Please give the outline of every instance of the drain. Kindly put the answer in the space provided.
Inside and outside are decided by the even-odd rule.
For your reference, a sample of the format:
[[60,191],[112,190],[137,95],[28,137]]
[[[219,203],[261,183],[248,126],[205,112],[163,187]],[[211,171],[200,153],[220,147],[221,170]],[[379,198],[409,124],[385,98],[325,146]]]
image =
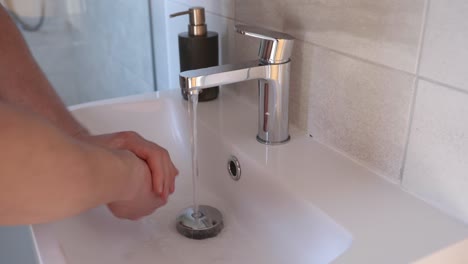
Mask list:
[[213,207],[204,205],[200,205],[198,214],[195,214],[193,208],[187,208],[178,216],[177,221],[176,227],[178,232],[188,238],[200,240],[214,237],[218,235],[224,227],[223,217],[220,211]]
[[233,180],[237,181],[240,179],[241,175],[241,168],[240,164],[238,160],[235,156],[231,156],[227,163],[227,168],[230,175]]

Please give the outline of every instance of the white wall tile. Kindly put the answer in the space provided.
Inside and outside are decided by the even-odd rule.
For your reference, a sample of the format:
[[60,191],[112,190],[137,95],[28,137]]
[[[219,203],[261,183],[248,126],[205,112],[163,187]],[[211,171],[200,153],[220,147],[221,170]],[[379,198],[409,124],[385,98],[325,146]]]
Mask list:
[[416,67],[419,38],[422,25],[422,20],[425,0],[406,1],[402,0],[335,0],[331,1],[315,0],[291,0],[287,1],[275,0],[236,0],[236,19],[243,22],[287,32],[299,39],[353,55],[385,65],[413,73]]
[[314,48],[311,60],[311,66],[303,71],[304,75],[311,75],[311,84],[309,107],[309,132],[315,139],[342,151],[355,158],[381,174],[395,180],[399,180],[405,143],[405,138],[409,119],[410,105],[413,92],[413,77],[405,74],[346,57],[342,55],[319,48]]
[[[110,45],[108,48],[112,57],[121,62],[129,71],[133,72],[133,75],[138,76],[142,81],[152,85],[153,81],[152,52],[150,34],[149,13],[147,0],[129,1],[119,1],[117,4],[115,0],[107,0],[107,6],[101,12],[100,16],[112,17],[112,22],[106,30],[107,34],[103,36],[109,37]],[[117,5],[116,11],[109,16],[107,10],[110,5]],[[115,19],[117,17],[120,19]]]
[[73,78],[73,79],[66,75],[57,73],[47,73],[47,77],[55,89],[55,90],[62,100],[66,105],[72,105],[77,104],[88,101],[87,98],[83,98],[84,93],[82,89],[78,85],[79,80]]
[[468,223],[468,118],[468,94],[453,90],[424,81],[420,81],[418,89],[405,169],[403,177],[403,183],[404,187],[436,205],[453,215],[457,216]]
[[157,90],[161,91],[165,90],[170,89],[169,66],[169,57],[168,50],[169,50],[167,38],[168,27],[166,22],[169,15],[167,8],[167,1],[155,0],[150,0],[151,5],[153,34],[153,46],[155,59],[156,83]]
[[[152,56],[150,32],[148,2],[145,0],[129,1],[117,0],[86,0],[87,11],[81,17],[84,26],[81,30],[85,32],[89,44],[99,49],[101,53],[106,53],[110,56],[119,61],[145,82],[153,84]],[[99,56],[87,60],[105,60],[109,57]]]
[[[39,64],[59,94],[67,104],[74,104],[101,99],[128,95],[141,92],[154,90],[153,83],[153,75],[149,26],[149,14],[147,1],[141,0],[131,2],[120,0],[89,0],[80,2],[86,8],[77,13],[70,13],[66,6],[59,5],[59,0],[48,2],[48,14],[51,15],[38,32],[23,32],[25,38]],[[60,21],[62,26],[58,27],[52,22],[56,20]],[[53,13],[49,8],[55,8]]]
[[468,91],[468,76],[467,72],[468,64],[468,19],[466,14],[468,13],[468,2],[464,0],[453,0],[449,1],[439,0],[431,0],[430,5],[421,64],[420,74],[427,77],[464,89]]

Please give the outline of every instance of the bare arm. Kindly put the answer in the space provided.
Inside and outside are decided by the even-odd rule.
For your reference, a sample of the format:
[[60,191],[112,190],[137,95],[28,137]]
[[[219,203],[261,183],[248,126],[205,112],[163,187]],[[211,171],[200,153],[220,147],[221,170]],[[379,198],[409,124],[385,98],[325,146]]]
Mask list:
[[0,225],[40,223],[73,215],[98,205],[120,200],[131,200],[142,187],[144,180],[146,165],[135,156],[127,151],[115,151],[83,143],[62,132],[44,120],[15,107],[0,103],[0,121],[2,125],[0,131],[0,208]]
[[[28,223],[55,219],[78,212],[95,205],[114,201],[108,206],[117,217],[135,219],[151,213],[167,201],[167,196],[174,192],[174,179],[178,173],[166,150],[134,133],[122,133],[93,137],[72,117],[35,61],[20,33],[0,3],[0,102],[24,107],[25,111],[13,117],[24,118],[22,124],[29,134],[17,133],[15,139],[5,141],[3,131],[0,131],[0,146],[4,149],[20,149],[28,152],[29,157],[40,157],[46,159],[36,164],[24,159],[25,154],[12,156],[1,153],[0,163],[11,163],[8,168],[0,168],[0,226],[7,218],[9,223],[17,223],[14,219]],[[120,189],[119,181],[107,176],[137,168],[143,167],[144,172],[140,171],[139,178],[127,183],[127,191],[131,191],[133,185],[139,184],[140,191],[130,199],[117,201],[95,196],[98,189],[100,194],[109,194],[110,190],[103,190],[99,188]],[[112,148],[132,151],[139,159],[129,154],[134,160],[116,172],[116,167],[108,165],[116,160],[109,153]],[[45,136],[51,140],[57,140],[63,143],[61,152],[47,151],[46,147],[30,149],[26,148],[41,143],[39,137],[45,140]],[[40,164],[43,170],[50,169],[55,173],[34,174],[34,184],[27,185],[24,192],[4,194],[10,189],[20,188],[24,181],[31,180],[25,176],[31,177]],[[38,127],[26,123],[34,119],[29,112],[34,112],[49,121]],[[82,190],[69,189],[76,183]],[[73,174],[72,183],[66,181],[69,174]],[[25,146],[23,136],[31,136]],[[39,130],[45,126],[51,128],[46,131]],[[24,211],[14,211],[20,209],[26,204]],[[79,171],[80,167],[89,171]],[[15,144],[24,144],[17,148]],[[61,199],[64,204],[57,204]],[[90,179],[91,174],[97,178]],[[76,175],[83,175],[83,179]],[[83,200],[88,196],[90,200]]]
[[0,3],[0,100],[22,106],[46,118],[55,125],[72,135],[83,134],[87,133],[85,129],[72,117],[35,61],[30,52],[23,38],[13,22]]

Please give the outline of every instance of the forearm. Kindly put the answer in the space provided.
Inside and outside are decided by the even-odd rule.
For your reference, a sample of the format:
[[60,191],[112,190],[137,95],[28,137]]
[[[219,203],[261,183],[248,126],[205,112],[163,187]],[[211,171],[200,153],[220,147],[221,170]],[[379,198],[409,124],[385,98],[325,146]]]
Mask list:
[[86,131],[71,115],[33,58],[23,38],[11,19],[0,4],[0,100],[18,105],[37,113],[45,118],[71,135],[86,133]]
[[7,105],[0,103],[0,118],[2,125],[0,132],[0,146],[4,149],[0,153],[0,225],[39,223],[58,219],[76,214],[90,208],[113,201],[122,199],[131,192],[133,179],[129,179],[129,170],[125,165],[121,156],[110,150],[85,144],[75,140],[41,119]]

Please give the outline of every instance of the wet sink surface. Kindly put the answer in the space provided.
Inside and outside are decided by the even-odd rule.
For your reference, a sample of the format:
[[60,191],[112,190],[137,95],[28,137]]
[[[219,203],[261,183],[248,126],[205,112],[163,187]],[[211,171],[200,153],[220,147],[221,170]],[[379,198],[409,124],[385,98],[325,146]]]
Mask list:
[[[114,218],[105,207],[97,208],[72,218],[48,224],[32,226],[43,264],[141,263],[272,263],[328,263],[346,251],[352,241],[352,235],[312,204],[302,199],[289,189],[285,188],[279,179],[271,176],[263,166],[242,153],[239,146],[234,146],[219,134],[216,128],[210,127],[209,122],[201,122],[199,126],[201,203],[216,207],[224,214],[225,228],[216,238],[200,241],[190,240],[178,234],[175,227],[175,219],[180,211],[192,204],[192,191],[190,167],[190,152],[186,103],[177,96],[156,97],[128,103],[115,103],[81,107],[74,111],[75,116],[94,133],[105,133],[123,130],[134,130],[169,150],[180,172],[176,185],[176,191],[166,206],[147,218],[134,222]],[[230,178],[226,168],[226,162],[232,154],[236,154],[242,164],[242,178],[237,183]],[[248,144],[254,137],[245,140]]]

